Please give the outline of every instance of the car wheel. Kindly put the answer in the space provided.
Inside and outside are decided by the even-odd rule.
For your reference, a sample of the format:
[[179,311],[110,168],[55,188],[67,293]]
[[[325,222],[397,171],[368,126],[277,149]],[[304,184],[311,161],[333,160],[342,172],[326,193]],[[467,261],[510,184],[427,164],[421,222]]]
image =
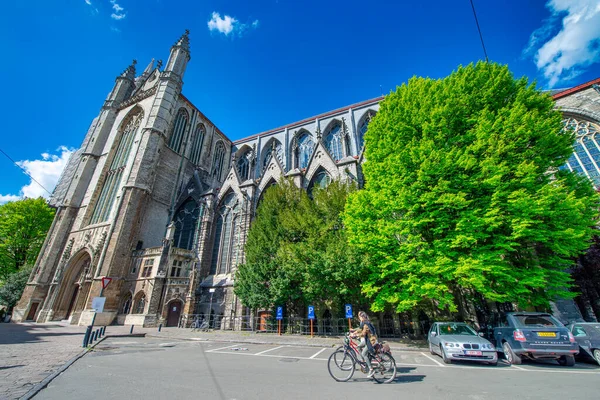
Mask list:
[[446,355],[445,351],[441,345],[440,346],[440,353],[445,364],[451,364],[452,362],[452,360]]
[[596,349],[593,351],[593,355],[597,363],[600,364],[600,349]]
[[561,357],[557,360],[560,365],[563,366],[574,366],[575,364],[575,357],[572,355],[566,355]]
[[502,346],[503,348],[504,354],[509,364],[514,365],[518,365],[522,364],[522,359],[516,354],[515,354],[510,345],[508,342],[504,342]]

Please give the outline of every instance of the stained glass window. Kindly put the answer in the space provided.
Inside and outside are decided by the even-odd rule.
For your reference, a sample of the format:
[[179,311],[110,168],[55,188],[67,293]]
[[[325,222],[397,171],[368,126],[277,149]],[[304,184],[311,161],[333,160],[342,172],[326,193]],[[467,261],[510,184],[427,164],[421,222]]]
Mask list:
[[596,187],[600,186],[600,146],[598,142],[598,135],[600,128],[598,125],[588,121],[572,118],[567,118],[563,120],[565,128],[574,132],[576,136],[573,148],[574,152],[567,162],[567,167],[572,171],[585,175],[590,179]]
[[343,152],[343,141],[341,125],[337,122],[329,131],[326,136],[325,143],[328,150],[330,154],[335,161],[339,161],[344,157]]

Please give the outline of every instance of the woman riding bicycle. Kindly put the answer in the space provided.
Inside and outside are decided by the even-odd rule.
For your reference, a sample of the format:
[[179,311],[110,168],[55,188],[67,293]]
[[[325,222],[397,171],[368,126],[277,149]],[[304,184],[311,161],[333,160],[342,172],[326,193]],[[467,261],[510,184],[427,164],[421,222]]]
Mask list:
[[361,355],[366,364],[369,369],[368,374],[369,378],[373,377],[375,372],[371,365],[368,355],[370,351],[373,355],[374,353],[373,345],[377,342],[376,331],[369,319],[368,315],[364,311],[360,311],[358,315],[360,322],[359,328],[350,330],[350,333],[360,338],[360,343],[358,346],[361,351]]

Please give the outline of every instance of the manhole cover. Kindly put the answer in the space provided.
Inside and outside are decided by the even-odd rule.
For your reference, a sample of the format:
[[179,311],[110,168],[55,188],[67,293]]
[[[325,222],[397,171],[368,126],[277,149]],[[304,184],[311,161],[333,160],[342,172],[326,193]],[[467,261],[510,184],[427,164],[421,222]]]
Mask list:
[[296,358],[282,358],[278,360],[281,362],[297,362],[300,360]]

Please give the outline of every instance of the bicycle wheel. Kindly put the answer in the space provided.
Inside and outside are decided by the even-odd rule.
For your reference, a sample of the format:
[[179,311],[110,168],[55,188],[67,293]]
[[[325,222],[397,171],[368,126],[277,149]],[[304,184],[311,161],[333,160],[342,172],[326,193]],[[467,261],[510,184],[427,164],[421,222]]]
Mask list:
[[379,383],[387,383],[391,382],[395,379],[396,375],[396,364],[394,359],[390,354],[384,353],[372,360],[371,363],[375,371],[373,378]]
[[355,361],[351,355],[347,351],[343,350],[338,350],[331,354],[328,360],[328,368],[329,372],[333,379],[339,382],[343,382],[347,381],[352,378],[355,370]]

